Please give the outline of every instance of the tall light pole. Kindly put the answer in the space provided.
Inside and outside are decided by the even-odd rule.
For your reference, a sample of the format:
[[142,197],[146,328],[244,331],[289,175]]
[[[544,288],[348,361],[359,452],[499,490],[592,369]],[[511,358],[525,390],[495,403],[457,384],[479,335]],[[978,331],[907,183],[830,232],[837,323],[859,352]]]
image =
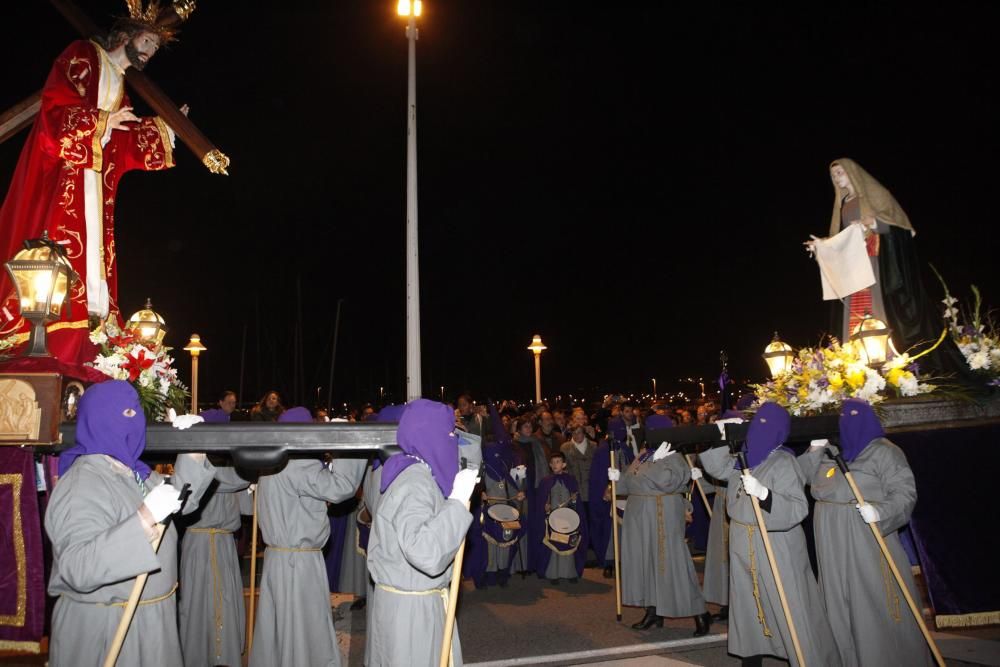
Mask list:
[[193,333],[187,345],[184,350],[189,351],[192,356],[192,375],[191,398],[191,414],[198,414],[198,364],[200,352],[208,350],[201,342],[199,334]]
[[419,259],[417,203],[416,85],[415,52],[417,36],[416,18],[421,15],[422,5],[420,0],[398,0],[397,14],[407,17],[408,61],[407,143],[406,210],[406,389],[407,402],[420,397],[422,384],[421,364],[419,289]]
[[531,345],[527,348],[533,352],[534,356],[535,378],[535,404],[541,403],[542,397],[541,393],[540,366],[540,360],[541,352],[547,348],[542,342],[540,335],[534,335]]
[[657,391],[656,378],[652,378],[653,396],[653,397],[654,402],[657,398]]

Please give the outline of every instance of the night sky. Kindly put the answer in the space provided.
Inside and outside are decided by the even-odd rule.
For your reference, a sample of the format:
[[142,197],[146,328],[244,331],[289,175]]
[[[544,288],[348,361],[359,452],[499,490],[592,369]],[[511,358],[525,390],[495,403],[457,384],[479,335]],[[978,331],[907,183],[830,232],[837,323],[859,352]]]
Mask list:
[[[827,169],[833,158],[852,157],[889,188],[912,219],[921,259],[938,267],[963,303],[975,282],[989,304],[1000,305],[995,212],[998,136],[995,32],[1000,6],[990,2],[936,3],[930,11],[911,3],[740,3],[605,3],[586,10],[580,3],[426,0],[417,48],[419,197],[424,391],[427,396],[471,390],[479,397],[532,397],[531,334],[542,334],[544,394],[647,391],[654,376],[662,393],[683,376],[717,376],[719,349],[727,350],[733,375],[759,380],[767,370],[759,356],[775,329],[794,347],[816,344],[830,324],[817,269],[800,244],[811,234],[827,234],[833,197]],[[128,175],[118,194],[119,301],[126,316],[149,296],[170,327],[167,343],[181,348],[194,330],[208,347],[201,366],[202,398],[240,384],[241,350],[246,335],[244,401],[276,386],[291,404],[325,398],[337,299],[343,299],[334,391],[337,400],[401,399],[404,385],[405,322],[404,295],[406,40],[393,0],[242,3],[202,0],[177,43],[159,53],[146,70],[232,161],[229,177],[212,175],[180,144],[174,171]],[[47,2],[30,2],[6,11],[1,44],[3,110],[41,88],[52,61],[75,34]],[[28,130],[0,146],[0,187],[5,191]],[[101,25],[125,3],[96,0],[79,3]],[[304,357],[301,375],[293,367],[296,318],[301,318]],[[928,269],[924,285],[938,299],[941,290]],[[182,375],[190,371],[188,354],[178,352]]]

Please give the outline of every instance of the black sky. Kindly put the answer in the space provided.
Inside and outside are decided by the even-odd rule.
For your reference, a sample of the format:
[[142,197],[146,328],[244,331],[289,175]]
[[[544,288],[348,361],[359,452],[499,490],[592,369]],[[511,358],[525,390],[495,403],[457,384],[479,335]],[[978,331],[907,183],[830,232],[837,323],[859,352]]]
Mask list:
[[[794,346],[814,344],[829,326],[816,269],[799,244],[811,234],[826,235],[833,199],[826,166],[836,157],[853,157],[893,192],[915,225],[921,259],[942,269],[953,292],[967,300],[969,283],[981,286],[987,303],[1000,304],[995,258],[997,129],[995,28],[1000,10],[991,2],[958,2],[922,10],[916,3],[740,3],[614,3],[587,9],[576,3],[427,0],[418,43],[419,201],[425,394],[461,391],[528,398],[533,390],[530,336],[540,332],[549,348],[542,359],[546,395],[597,387],[642,391],[657,376],[661,391],[678,377],[717,375],[719,349],[726,348],[734,374],[757,379],[766,371],[759,356],[775,328]],[[167,343],[182,347],[191,331],[199,332],[210,351],[203,357],[201,390],[210,394],[239,384],[242,335],[247,330],[245,399],[273,386],[294,398],[293,343],[297,282],[301,284],[305,358],[299,400],[325,395],[336,300],[344,298],[334,392],[340,401],[402,396],[404,379],[404,286],[406,39],[392,1],[293,1],[263,5],[203,0],[175,46],[161,52],[146,69],[233,161],[229,178],[209,174],[183,146],[170,173],[128,175],[119,192],[117,215],[121,305],[131,312],[149,295],[172,328]],[[75,36],[47,2],[20,3],[2,29],[3,109],[40,88],[55,56]],[[6,188],[27,131],[0,147],[0,187]],[[124,10],[124,2],[79,2],[96,21]],[[928,271],[926,286],[940,292]]]

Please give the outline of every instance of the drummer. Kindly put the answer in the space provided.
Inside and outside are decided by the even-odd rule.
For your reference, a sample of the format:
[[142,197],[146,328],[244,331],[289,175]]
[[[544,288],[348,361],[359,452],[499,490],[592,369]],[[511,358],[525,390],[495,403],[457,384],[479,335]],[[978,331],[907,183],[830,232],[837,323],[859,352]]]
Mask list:
[[546,578],[554,585],[558,585],[563,578],[574,584],[578,583],[584,567],[587,541],[586,523],[583,519],[579,487],[574,477],[566,471],[567,465],[565,455],[561,452],[552,452],[549,457],[549,466],[552,473],[541,481],[537,490],[535,507],[545,510],[536,514],[536,521],[545,523],[537,530],[540,540],[535,546],[534,564],[539,577]]
[[482,502],[478,516],[478,525],[472,528],[480,531],[483,543],[478,551],[481,562],[471,569],[475,585],[479,589],[494,585],[506,587],[512,565],[518,571],[526,570],[525,556],[517,546],[526,529],[522,522],[518,508],[525,499],[525,493],[520,489],[512,472],[516,471],[510,442],[495,442],[483,447],[484,468]]

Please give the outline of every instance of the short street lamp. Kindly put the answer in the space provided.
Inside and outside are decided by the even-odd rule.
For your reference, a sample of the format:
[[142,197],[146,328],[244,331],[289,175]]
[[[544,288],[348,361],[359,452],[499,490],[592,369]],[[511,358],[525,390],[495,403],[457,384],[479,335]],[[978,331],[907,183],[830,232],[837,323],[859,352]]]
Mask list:
[[24,241],[24,248],[4,264],[17,292],[21,315],[33,324],[25,356],[44,357],[50,356],[47,350],[45,324],[60,319],[62,306],[69,292],[79,279],[67,258],[63,249],[49,239],[46,230],[41,238]]
[[541,403],[542,398],[541,391],[540,368],[540,360],[541,352],[547,348],[542,342],[540,335],[534,335],[531,345],[527,349],[531,350],[534,354],[535,376],[535,404]]
[[191,414],[198,414],[198,366],[199,354],[207,349],[201,342],[199,334],[193,333],[188,343],[184,348],[185,351],[189,351],[192,356],[192,376],[191,399]]

